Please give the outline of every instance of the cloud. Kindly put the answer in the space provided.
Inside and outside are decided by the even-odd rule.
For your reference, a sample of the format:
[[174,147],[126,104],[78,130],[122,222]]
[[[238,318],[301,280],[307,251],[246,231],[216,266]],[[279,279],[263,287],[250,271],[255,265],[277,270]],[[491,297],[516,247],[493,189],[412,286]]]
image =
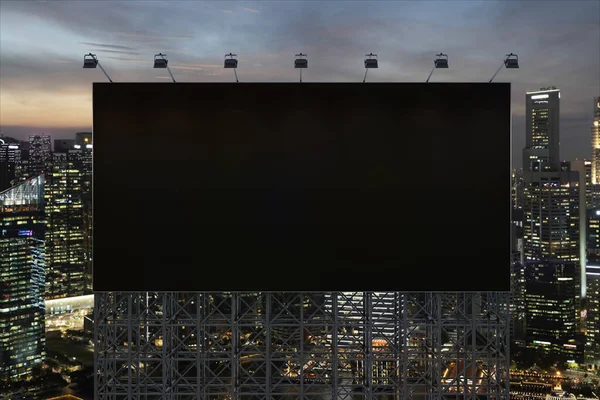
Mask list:
[[220,10],[221,12],[228,13],[233,13],[233,11],[231,10]]
[[206,69],[211,69],[222,68],[222,65],[214,64],[196,64],[180,63],[176,63],[170,66],[171,69],[185,70],[194,71],[202,71]]
[[143,34],[125,33],[118,33],[116,34],[120,36],[131,37],[139,38],[158,39],[179,40],[193,39],[192,38],[191,36],[169,36],[147,35]]
[[170,68],[173,69],[179,70],[198,71],[202,71],[208,68],[213,68],[216,66],[208,65],[192,65],[179,64],[175,65],[171,65]]
[[193,56],[195,55],[189,52],[177,50],[169,49],[166,50],[165,49],[163,54],[169,55],[167,54],[173,54],[184,55]]
[[135,48],[125,46],[109,44],[92,43],[88,42],[81,42],[79,43],[85,45],[89,46],[106,48],[110,49],[123,50],[135,50]]
[[165,42],[155,40],[155,39],[150,40],[140,39],[133,39],[129,38],[127,39],[123,39],[124,42],[129,43],[134,43],[140,45],[152,45],[161,44]]
[[123,62],[138,63],[147,63],[151,62],[151,60],[147,60],[133,59],[129,58],[117,57],[108,56],[103,58],[115,60]]
[[94,52],[109,53],[121,54],[134,55],[140,55],[140,53],[136,52],[120,51],[112,50],[96,49],[90,50]]

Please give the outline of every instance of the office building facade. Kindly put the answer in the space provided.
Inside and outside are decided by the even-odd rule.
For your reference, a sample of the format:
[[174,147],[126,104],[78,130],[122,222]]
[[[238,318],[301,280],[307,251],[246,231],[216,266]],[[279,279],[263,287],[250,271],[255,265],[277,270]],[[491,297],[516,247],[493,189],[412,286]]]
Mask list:
[[47,275],[46,298],[51,299],[78,296],[86,293],[84,228],[85,228],[82,200],[82,175],[79,165],[80,153],[74,149],[62,149],[64,152],[54,152],[50,161],[47,166],[45,195],[46,207],[46,239]]
[[11,187],[17,178],[19,174],[21,166],[21,147],[18,141],[7,138],[0,138],[0,191],[3,191]]
[[93,235],[92,184],[92,169],[93,141],[91,132],[77,132],[73,149],[77,156],[76,163],[77,168],[81,173],[81,191],[84,239],[85,263],[85,273],[86,277],[85,292],[90,294],[92,290],[91,284],[92,278],[93,248]]
[[30,135],[29,140],[28,163],[28,170],[27,174],[29,178],[45,172],[48,168],[52,160],[51,136],[41,134],[43,135]]
[[600,185],[600,96],[593,98],[593,120],[591,129],[592,159],[592,164],[591,179],[593,185]]
[[19,380],[30,374],[45,358],[45,310],[44,299],[45,281],[44,210],[44,176],[40,175],[0,193],[0,380]]
[[581,216],[581,196],[585,196],[585,188],[581,187],[580,172],[569,163],[559,161],[559,105],[560,91],[553,87],[526,94],[526,147],[523,152],[524,178],[523,225],[523,256],[525,277],[526,333],[527,345],[554,357],[583,362],[583,344],[581,340],[581,322],[580,318],[581,304],[586,292],[585,275],[585,263],[582,259]]

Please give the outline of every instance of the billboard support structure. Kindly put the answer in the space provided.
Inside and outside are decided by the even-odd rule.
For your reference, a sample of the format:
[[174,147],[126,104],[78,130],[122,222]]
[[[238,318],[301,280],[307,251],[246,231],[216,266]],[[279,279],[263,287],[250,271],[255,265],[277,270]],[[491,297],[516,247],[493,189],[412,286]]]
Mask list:
[[95,294],[95,373],[96,400],[111,400],[139,398],[172,400],[195,399],[356,399],[496,399],[509,400],[509,292],[446,293],[438,292],[354,292],[303,293],[209,292],[187,293],[103,292]]

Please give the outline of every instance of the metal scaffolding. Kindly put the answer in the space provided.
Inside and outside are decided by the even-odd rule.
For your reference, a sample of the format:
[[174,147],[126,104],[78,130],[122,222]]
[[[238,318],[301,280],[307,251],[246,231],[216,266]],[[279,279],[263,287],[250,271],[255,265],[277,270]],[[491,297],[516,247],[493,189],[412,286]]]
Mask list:
[[96,400],[141,399],[181,400],[186,399],[280,400],[295,399],[390,399],[398,400],[469,399],[509,399],[509,293],[424,293],[390,292],[280,293],[95,293],[95,336]]

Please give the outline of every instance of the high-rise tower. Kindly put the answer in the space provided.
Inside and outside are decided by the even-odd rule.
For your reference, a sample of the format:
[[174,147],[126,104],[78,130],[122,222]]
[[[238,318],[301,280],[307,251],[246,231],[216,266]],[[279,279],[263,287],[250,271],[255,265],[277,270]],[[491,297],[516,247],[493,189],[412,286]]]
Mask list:
[[82,173],[78,167],[80,155],[75,149],[59,149],[63,152],[53,152],[51,164],[47,170],[46,188],[45,192],[47,228],[46,232],[47,276],[46,299],[50,299],[83,295],[85,291],[85,268],[84,221],[82,203]]
[[83,226],[86,269],[86,292],[91,292],[92,260],[93,250],[92,252],[93,229],[92,196],[92,165],[93,141],[91,132],[77,132],[75,140],[74,151],[76,154],[76,167],[81,173],[81,185],[82,211],[84,222]]
[[559,156],[559,113],[560,91],[554,87],[526,93],[526,147],[523,152],[524,179],[523,230],[524,238],[523,249],[526,286],[527,344],[540,350],[566,356],[579,361],[583,354],[581,344],[577,342],[580,302],[585,295],[585,271],[581,269],[580,206],[580,195],[585,196],[585,189],[580,187],[580,172],[570,163],[561,163]]
[[560,138],[559,133],[560,91],[554,87],[549,88],[543,88],[539,91],[527,92],[526,97],[526,146],[523,152],[523,168],[524,172],[536,170],[543,171],[558,170],[560,162],[559,155],[559,144]]
[[593,117],[593,124],[591,129],[592,139],[592,184],[596,185],[600,184],[600,96],[594,98]]
[[43,135],[30,135],[29,140],[29,145],[28,176],[32,177],[42,173],[47,169],[51,160],[51,136],[41,134]]
[[18,175],[21,162],[21,152],[19,142],[11,140],[7,138],[0,138],[0,191],[10,188]]
[[44,319],[45,315],[44,294],[45,275],[44,232],[43,214],[44,208],[44,199],[43,195],[44,175],[39,175],[0,193],[0,380],[21,379],[31,373],[34,367],[42,362],[45,356],[45,334]]

